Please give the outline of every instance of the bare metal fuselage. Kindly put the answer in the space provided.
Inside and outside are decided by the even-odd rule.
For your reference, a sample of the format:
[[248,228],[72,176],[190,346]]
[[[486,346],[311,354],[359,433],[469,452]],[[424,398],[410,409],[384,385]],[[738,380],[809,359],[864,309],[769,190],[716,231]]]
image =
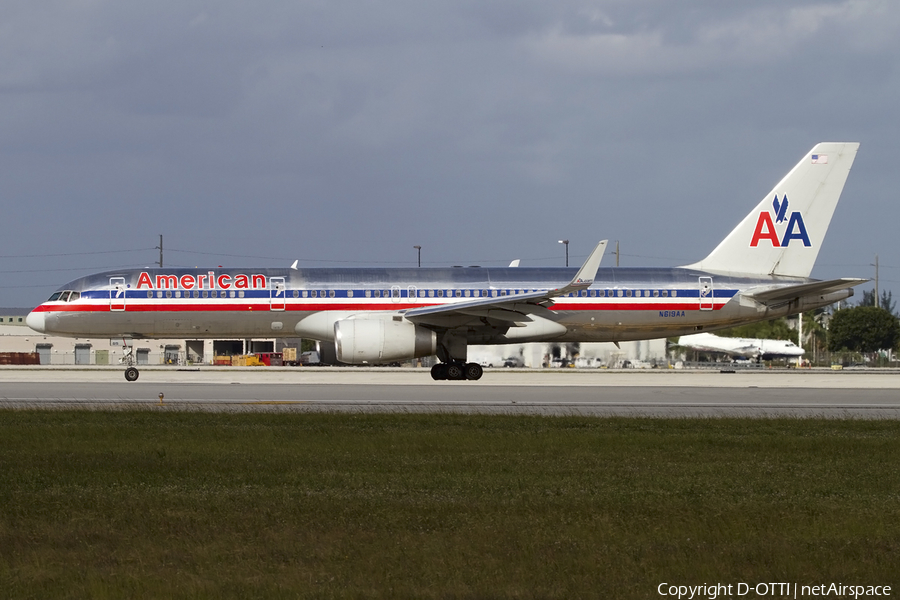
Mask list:
[[[82,278],[63,286],[68,298],[49,301],[35,309],[31,322],[41,318],[39,330],[65,336],[200,339],[204,338],[301,337],[333,342],[335,321],[350,318],[401,318],[410,309],[553,289],[571,279],[576,269],[554,268],[474,268],[330,269],[151,269],[103,273]],[[812,280],[795,278],[726,276],[683,268],[601,268],[590,288],[555,298],[543,317],[563,327],[552,331],[515,331],[507,322],[492,322],[489,314],[455,315],[430,327],[436,330],[453,330],[469,344],[498,344],[516,341],[604,342],[670,337],[788,315],[834,303],[852,295],[852,290],[802,297],[773,306],[761,304],[741,295],[748,290],[795,286]]]

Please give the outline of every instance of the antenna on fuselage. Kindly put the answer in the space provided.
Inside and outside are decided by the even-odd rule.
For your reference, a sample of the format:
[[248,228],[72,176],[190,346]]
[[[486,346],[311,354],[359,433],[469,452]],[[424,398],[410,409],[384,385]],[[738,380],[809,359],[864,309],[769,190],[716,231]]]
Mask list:
[[159,260],[158,262],[159,268],[163,268],[163,236],[161,233],[159,236],[160,241],[159,242],[159,246],[155,248],[159,249]]

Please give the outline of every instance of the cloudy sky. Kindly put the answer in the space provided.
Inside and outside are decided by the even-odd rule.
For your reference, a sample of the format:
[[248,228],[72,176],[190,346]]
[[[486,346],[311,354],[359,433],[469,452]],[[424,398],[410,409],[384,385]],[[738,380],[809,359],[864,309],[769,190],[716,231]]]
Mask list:
[[152,266],[163,233],[167,266],[287,266],[295,259],[308,266],[413,266],[421,244],[423,265],[501,265],[519,257],[525,265],[564,265],[564,237],[577,264],[600,238],[620,241],[622,266],[679,265],[703,258],[816,142],[859,141],[862,145],[812,276],[874,277],[874,255],[880,256],[882,288],[900,290],[900,207],[896,165],[900,127],[900,2],[885,0],[719,2],[713,0],[395,1],[95,0],[4,0],[0,28],[0,306],[35,306],[69,279],[108,268]]

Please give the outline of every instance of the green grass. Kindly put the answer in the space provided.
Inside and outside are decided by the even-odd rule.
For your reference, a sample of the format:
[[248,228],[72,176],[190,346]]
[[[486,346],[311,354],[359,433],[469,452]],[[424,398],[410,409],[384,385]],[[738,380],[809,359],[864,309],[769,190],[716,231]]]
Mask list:
[[896,584],[900,581],[900,423],[892,421],[665,419],[437,415],[229,414],[157,412],[0,411],[0,597],[415,597],[420,598],[655,597],[658,583],[766,582]]

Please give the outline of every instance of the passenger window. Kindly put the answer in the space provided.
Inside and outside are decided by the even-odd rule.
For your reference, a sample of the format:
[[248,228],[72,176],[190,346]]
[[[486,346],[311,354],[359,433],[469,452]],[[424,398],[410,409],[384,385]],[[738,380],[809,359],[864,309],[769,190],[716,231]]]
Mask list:
[[171,291],[167,291],[165,292],[166,298],[170,298],[172,297],[172,293]]
[[654,290],[653,293],[653,297],[658,297],[659,295],[659,290]]
[[348,290],[347,293],[347,297],[353,297],[354,293],[353,294],[353,290]]
[[152,291],[148,291],[147,294],[147,298],[151,298],[153,297],[153,293]]
[[163,298],[164,296],[164,292],[160,291],[157,291],[157,298]]
[[292,295],[294,298],[298,298],[299,296],[299,290],[293,290]]
[[425,291],[423,290],[418,290],[418,297],[425,297]]
[[624,296],[624,290],[619,289],[618,291],[617,289],[617,296],[621,298],[622,297]]
[[468,289],[464,291],[464,296],[466,297],[470,297],[471,293]]
[[671,297],[676,297],[677,295],[677,290],[672,290],[671,293]]
[[444,295],[444,291],[442,290],[437,290],[437,297],[443,297]]
[[335,290],[330,290],[329,292],[329,296],[330,298],[334,298],[335,296]]
[[662,290],[661,293],[662,297],[667,297],[668,295],[668,291],[666,290]]
[[435,291],[430,289],[429,291],[428,289],[428,297],[434,297],[435,295]]

